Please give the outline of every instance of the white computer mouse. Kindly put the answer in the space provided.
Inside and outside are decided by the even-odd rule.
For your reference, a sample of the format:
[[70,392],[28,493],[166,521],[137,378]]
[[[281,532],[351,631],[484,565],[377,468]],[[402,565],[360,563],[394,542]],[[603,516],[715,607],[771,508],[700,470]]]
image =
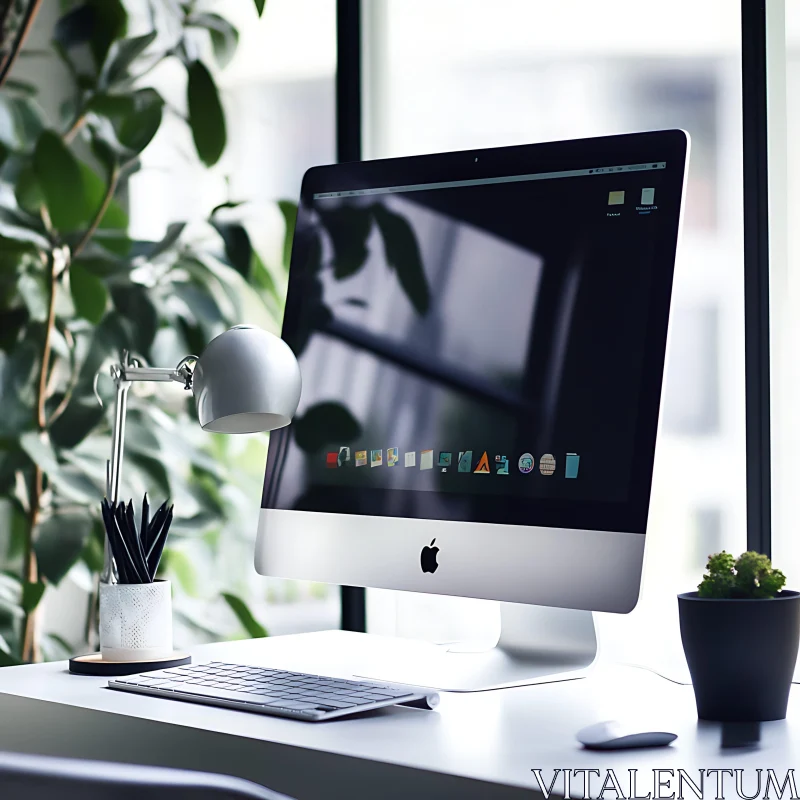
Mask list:
[[602,750],[665,746],[677,739],[677,734],[663,731],[649,731],[622,725],[615,721],[604,721],[584,728],[578,732],[577,739],[585,748]]

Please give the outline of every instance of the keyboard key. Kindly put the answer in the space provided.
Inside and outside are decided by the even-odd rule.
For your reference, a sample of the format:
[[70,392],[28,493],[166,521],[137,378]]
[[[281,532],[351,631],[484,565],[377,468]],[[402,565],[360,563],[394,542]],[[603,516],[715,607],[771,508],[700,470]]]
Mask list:
[[188,686],[184,684],[179,690],[180,693],[205,697],[257,704],[263,704],[262,699],[249,693],[209,687],[195,686]]
[[324,705],[334,709],[351,708],[356,706],[358,704],[355,703],[344,701],[328,699],[327,698],[318,704],[320,705]]
[[312,703],[300,701],[294,701],[288,700],[286,701],[282,701],[282,707],[290,709],[299,710],[311,710],[316,708],[316,704]]

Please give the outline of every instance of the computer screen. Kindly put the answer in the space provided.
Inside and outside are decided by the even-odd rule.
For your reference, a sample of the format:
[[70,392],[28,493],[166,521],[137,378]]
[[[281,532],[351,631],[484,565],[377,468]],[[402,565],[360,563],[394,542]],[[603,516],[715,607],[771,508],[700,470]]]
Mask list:
[[262,507],[644,533],[647,518],[683,163],[617,160],[568,168],[405,183],[396,179],[380,185],[305,187],[297,221],[284,335],[299,359],[303,382],[301,402],[293,425],[272,434]]

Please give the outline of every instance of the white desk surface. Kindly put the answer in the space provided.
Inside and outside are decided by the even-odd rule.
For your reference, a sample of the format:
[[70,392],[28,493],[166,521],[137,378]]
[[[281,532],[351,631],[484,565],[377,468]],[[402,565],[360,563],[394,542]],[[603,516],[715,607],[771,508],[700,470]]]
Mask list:
[[[716,768],[773,768],[779,776],[800,762],[800,687],[793,687],[788,720],[763,724],[760,744],[754,748],[720,749],[721,726],[697,721],[691,687],[674,684],[636,667],[599,665],[587,679],[473,694],[443,694],[435,712],[393,707],[356,718],[314,724],[117,692],[104,688],[107,679],[69,675],[65,662],[0,669],[0,749],[188,767],[241,775],[298,797],[448,797],[528,797],[537,784],[531,769],[540,768],[548,779],[554,768],[614,770],[620,776],[637,767],[646,795],[655,768],[694,770]],[[575,741],[576,730],[605,718],[634,722],[647,729],[671,730],[680,736],[671,747],[598,753],[584,750]],[[304,635],[201,646],[192,652],[194,662],[220,660],[298,669],[296,653]],[[319,635],[330,645],[319,656],[318,671],[324,674],[345,674],[341,667],[353,635],[334,632]]]

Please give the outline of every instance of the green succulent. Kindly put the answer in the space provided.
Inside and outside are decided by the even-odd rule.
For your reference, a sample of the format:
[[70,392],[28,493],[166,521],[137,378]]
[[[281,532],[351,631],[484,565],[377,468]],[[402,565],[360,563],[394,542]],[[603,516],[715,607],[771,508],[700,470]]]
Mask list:
[[698,586],[698,595],[703,598],[724,599],[762,599],[774,598],[783,588],[786,582],[786,577],[781,571],[773,567],[768,556],[752,551],[745,552],[737,559],[725,551],[709,556],[705,574],[702,581]]

